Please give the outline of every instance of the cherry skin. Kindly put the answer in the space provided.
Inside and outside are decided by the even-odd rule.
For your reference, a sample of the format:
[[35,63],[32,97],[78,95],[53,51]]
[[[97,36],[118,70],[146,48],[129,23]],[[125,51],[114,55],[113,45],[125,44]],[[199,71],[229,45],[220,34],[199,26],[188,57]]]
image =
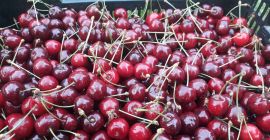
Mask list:
[[136,139],[145,140],[149,140],[151,138],[152,134],[151,130],[148,128],[147,128],[145,124],[141,123],[137,123],[133,124],[130,128],[129,133],[129,139],[132,140],[138,140]]
[[218,78],[213,78],[209,80],[208,85],[210,92],[212,92],[219,93],[224,85],[224,82]]
[[87,72],[79,71],[75,72],[77,71],[75,71],[71,73],[68,78],[68,82],[69,84],[73,84],[75,88],[75,89],[79,90],[79,91],[84,89],[87,88],[88,84],[89,86],[90,80]]
[[88,96],[97,101],[99,101],[103,99],[106,93],[106,86],[105,82],[101,81],[103,80],[96,79],[92,81],[91,82],[88,87],[86,93]]
[[96,132],[101,129],[104,125],[105,124],[104,117],[98,112],[94,112],[90,113],[87,117],[88,118],[83,118],[82,123],[83,130],[88,133],[92,133]]
[[15,105],[19,105],[22,102],[23,98],[21,96],[20,90],[21,92],[24,88],[22,84],[18,82],[14,81],[10,81],[12,82],[7,82],[2,88],[1,90],[5,100],[10,102]]
[[217,6],[215,6],[211,7],[210,11],[211,9],[210,14],[211,16],[218,19],[221,18],[222,18],[223,14],[223,9],[221,7]]
[[18,45],[19,46],[22,40],[22,38],[20,36],[16,35],[12,35],[10,36],[6,36],[8,37],[4,38],[4,42],[6,46],[7,46],[11,49],[15,49]]
[[118,74],[121,76],[119,77],[127,78],[133,76],[134,72],[134,67],[130,62],[126,61],[124,61],[120,62],[117,66],[117,68]]
[[262,116],[257,116],[256,119],[256,124],[258,127],[259,128],[265,132],[269,132],[270,128],[269,130],[270,126],[269,127],[270,118],[270,114],[269,113]]
[[190,130],[195,130],[199,125],[199,120],[198,118],[194,113],[190,112],[186,112],[180,115],[180,117],[182,126],[182,130],[181,131],[186,134],[191,134],[193,131]]
[[31,52],[31,60],[34,61],[38,59],[39,58],[47,59],[48,57],[48,53],[47,49],[39,47],[35,47]]
[[85,95],[81,95],[77,97],[76,97],[74,101],[74,105],[75,105],[74,109],[79,115],[80,113],[79,114],[80,110],[80,109],[84,111],[85,114],[89,114],[93,109],[94,107],[94,103],[93,99],[92,99]]
[[33,73],[37,75],[38,76],[43,76],[51,74],[51,73],[53,69],[52,65],[50,63],[47,59],[40,58],[36,60],[35,60],[33,64]]
[[235,46],[242,47],[248,44],[249,42],[250,44],[250,39],[251,41],[250,36],[250,35],[246,33],[238,33],[240,32],[236,33],[234,37],[233,38],[233,42],[237,45]]
[[267,113],[269,109],[269,103],[268,99],[265,98],[258,94],[255,94],[251,96],[248,101],[248,107],[252,113],[259,115],[263,115]]
[[161,15],[155,12],[152,13],[148,15],[147,14],[146,20],[146,22],[149,26],[153,20],[156,19],[161,19],[162,18]]
[[37,25],[32,28],[29,28],[32,30],[30,30],[33,37],[38,38],[42,40],[47,40],[49,37],[49,30],[47,26],[43,24],[38,24],[40,25]]
[[102,100],[99,105],[99,110],[101,111],[102,115],[103,115],[109,118],[113,116],[111,115],[115,115],[118,114],[119,105],[119,101],[114,98],[106,98]]
[[105,74],[102,74],[102,79],[107,83],[117,84],[119,82],[120,78],[118,72],[115,68],[109,70],[103,73]]
[[94,73],[102,73],[111,69],[112,68],[108,61],[104,59],[98,59],[94,62],[93,69]]
[[16,71],[12,72],[9,78],[10,81],[16,81],[22,83],[23,83],[27,80],[28,80],[29,77],[27,73],[23,70],[19,70],[21,69],[17,70],[14,70]]
[[102,57],[106,54],[106,48],[104,43],[100,41],[98,41],[96,42],[90,46],[89,50],[88,51],[88,55]]
[[177,135],[180,131],[182,126],[181,125],[181,121],[179,117],[178,118],[177,114],[173,113],[168,113],[170,112],[166,113],[165,112],[164,117],[161,118],[159,122],[160,122],[161,127],[164,128],[166,133],[170,135]]
[[149,25],[149,30],[153,32],[164,32],[165,28],[163,22],[161,20],[157,19],[153,19]]
[[142,61],[142,63],[149,65],[151,67],[153,72],[156,72],[157,70],[156,64],[157,65],[159,61],[158,60],[155,56],[149,55],[147,55]]
[[224,96],[220,95],[214,95],[210,97],[208,103],[208,109],[211,114],[215,116],[222,116],[226,113],[229,108],[229,102]]
[[95,21],[96,20],[100,18],[100,14],[99,7],[96,5],[93,5],[89,6],[86,10],[87,13],[86,13],[88,17],[90,17],[94,16]]
[[143,63],[139,63],[135,65],[134,70],[135,68],[134,73],[135,77],[139,80],[147,79],[150,75],[152,72],[152,68],[148,65]]
[[111,140],[111,139],[106,132],[107,131],[101,130],[97,132],[93,135],[92,134],[91,140]]
[[198,107],[200,108],[196,108],[194,111],[194,112],[198,117],[199,121],[199,125],[201,126],[205,126],[211,121],[212,117],[209,111],[207,111],[209,110],[203,107]]
[[176,100],[180,103],[187,103],[195,100],[196,98],[196,93],[194,89],[187,87],[183,85],[180,85],[176,87],[175,96]]
[[162,105],[158,103],[154,103],[146,106],[147,112],[145,112],[145,117],[150,120],[154,120],[158,115],[158,114],[163,112],[164,109]]
[[122,29],[129,29],[130,28],[130,24],[127,19],[123,18],[118,18],[116,22],[116,27]]
[[156,58],[162,62],[165,62],[166,61],[168,57],[172,52],[171,48],[167,45],[158,44],[154,50],[153,49],[153,54]]
[[182,31],[186,33],[190,33],[193,32],[195,28],[195,24],[190,20],[188,19],[187,19],[183,20],[183,21],[180,25],[181,32]]
[[129,95],[128,95],[131,100],[144,101],[145,97],[145,94],[146,88],[143,84],[137,83],[139,84],[136,84],[130,87],[129,90]]
[[[12,114],[8,116],[7,115],[6,121],[7,125],[9,129],[9,130],[14,129],[13,132],[16,136],[16,137],[21,138],[26,138],[30,136],[31,136],[32,133],[34,129],[34,121],[30,116],[26,116],[24,119],[24,116],[22,114],[18,114],[14,113],[16,114]],[[23,122],[21,123],[19,125],[19,122]]]
[[57,64],[56,67],[54,67],[52,71],[52,75],[58,80],[61,81],[66,78],[68,78],[68,77],[72,71],[71,70],[70,66],[69,66],[66,64]]
[[[36,117],[37,115],[37,117],[42,115],[46,113],[46,110],[44,106],[39,98],[35,98],[30,97],[26,98],[22,103],[21,108],[22,113],[24,114],[28,113],[34,106],[34,108],[32,112]],[[45,97],[42,98],[44,99],[48,102],[54,103],[53,99],[49,96]],[[52,106],[46,103],[44,103],[48,109],[52,108]]]
[[72,135],[70,135],[70,140],[89,140],[89,136],[85,131],[81,130],[74,131],[76,132],[74,133],[78,134],[78,136]]
[[61,43],[55,40],[48,40],[45,42],[45,46],[48,51],[49,54],[52,55],[58,54],[61,48]]
[[48,136],[50,133],[50,129],[55,132],[56,131],[60,128],[60,121],[52,116],[53,115],[47,114],[45,114],[41,116],[36,120],[35,125],[35,129],[37,134],[44,136]]
[[57,79],[52,76],[45,76],[41,78],[38,82],[38,88],[42,91],[52,90],[56,88],[57,87],[59,83],[58,83]]
[[74,88],[70,87],[68,88],[67,88],[61,92],[60,91],[59,99],[62,105],[72,105],[74,104],[75,98],[79,96],[79,94]]
[[240,140],[262,140],[264,136],[263,135],[261,131],[253,124],[248,123],[247,125],[244,125],[240,132]]
[[117,118],[112,120],[111,120],[108,125],[107,128],[107,133],[111,138],[116,139],[125,139],[123,138],[127,137],[129,130],[129,125],[127,121],[125,119],[121,118]]
[[212,77],[219,77],[220,73],[221,75],[221,69],[218,67],[219,66],[212,62],[207,62],[205,63],[204,63],[202,67],[202,71],[206,74]]
[[204,127],[199,127],[201,128],[196,129],[194,136],[195,134],[195,140],[206,140],[204,139],[211,140],[215,140],[216,138],[213,132],[210,130]]
[[206,96],[206,94],[208,90],[208,86],[205,80],[201,79],[195,79],[191,81],[190,80],[189,87],[195,90],[197,97],[203,97],[205,94]]
[[239,107],[235,106],[231,106],[228,110],[229,111],[225,114],[228,114],[226,115],[231,122],[232,122],[234,126],[239,126],[241,122],[239,118],[237,117],[244,117],[244,119],[247,119],[247,114],[244,108],[240,106]]
[[1,66],[0,73],[0,77],[1,81],[6,82],[8,82],[10,78],[9,76],[16,70],[16,68],[12,66],[3,66],[2,68]]
[[128,18],[128,14],[126,9],[122,8],[118,8],[114,10],[114,17],[117,18]]
[[[129,102],[128,102],[124,105],[123,110],[124,111],[127,113],[131,114],[135,116],[141,117],[143,114],[143,112],[137,111],[137,109],[143,107],[143,104],[141,102],[137,101],[131,101]],[[125,118],[132,121],[136,120],[136,118],[132,116],[128,115],[127,115],[123,113],[124,118]]]
[[87,66],[88,62],[87,57],[86,57],[82,54],[80,53],[76,53],[78,54],[73,55],[71,59],[71,65],[75,67],[83,67]]
[[35,19],[29,14],[27,13],[23,13],[19,15],[18,20],[20,26],[23,27],[28,27],[29,23],[33,20]]

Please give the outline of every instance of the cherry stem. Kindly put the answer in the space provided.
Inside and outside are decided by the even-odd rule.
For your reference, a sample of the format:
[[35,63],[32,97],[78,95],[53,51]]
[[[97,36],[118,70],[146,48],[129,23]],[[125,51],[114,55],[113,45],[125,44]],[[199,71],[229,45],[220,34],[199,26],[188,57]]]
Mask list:
[[177,84],[175,80],[174,85],[173,97],[173,101],[177,109],[181,110],[183,108],[181,106],[176,103],[176,96],[175,98],[176,90],[176,84]]
[[230,61],[219,66],[219,68],[221,68],[235,61],[236,60],[237,60],[244,56],[244,54],[243,56],[242,54],[238,56]]
[[[178,45],[179,43],[180,48],[185,54],[186,56],[190,56],[189,55],[186,51],[183,46],[178,39],[176,34],[174,30],[172,29],[174,35],[176,40],[177,40]],[[183,39],[182,41],[184,41]]]
[[165,129],[163,128],[158,128],[156,133],[152,139],[152,140],[156,140],[160,134],[161,136],[162,132],[163,134]]
[[240,5],[239,4],[231,9],[226,15],[227,17],[231,12],[232,14],[232,11],[239,7],[244,6],[251,6],[249,4],[245,3]]
[[80,137],[80,135],[81,134],[77,133],[67,130],[57,130],[60,132],[64,132],[72,134],[76,137]]
[[124,96],[129,95],[129,92],[124,92],[126,93],[112,95],[106,97],[111,97]]
[[4,130],[8,128],[8,126],[3,127],[0,131],[0,133],[4,131]]
[[221,95],[229,83],[236,78],[243,75],[244,74],[240,73],[236,75],[231,78],[227,81],[226,82],[224,86],[222,88],[219,93],[219,95]]
[[60,140],[55,134],[51,128],[49,128],[49,130],[53,136],[56,140]]
[[37,78],[37,79],[41,79],[41,78],[31,72],[26,69],[22,67],[10,60],[6,60],[7,62],[8,63],[15,66],[16,67],[25,71],[31,75]]
[[147,119],[134,115],[119,109],[119,113],[120,112],[133,117],[144,121],[150,123],[157,125],[159,125],[157,121]]
[[93,28],[94,18],[94,16],[91,17],[91,22],[90,27],[88,31],[88,32],[85,42],[84,40],[83,50],[82,48],[82,53],[84,53],[86,46],[88,43],[88,41],[90,37],[91,32]]
[[50,102],[41,97],[41,100],[47,103],[48,104],[52,105],[56,107],[63,108],[72,108],[76,105],[65,106],[57,105]]
[[[62,53],[63,47],[64,42],[66,37],[66,34],[64,32],[62,39],[60,49],[60,55]],[[61,58],[59,56],[59,61],[61,64]]]

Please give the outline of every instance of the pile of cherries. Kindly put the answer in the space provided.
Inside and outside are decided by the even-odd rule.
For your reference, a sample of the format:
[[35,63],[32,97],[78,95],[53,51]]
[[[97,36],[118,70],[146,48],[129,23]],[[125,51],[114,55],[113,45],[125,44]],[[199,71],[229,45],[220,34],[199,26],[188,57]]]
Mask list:
[[91,4],[84,10],[78,11],[68,8],[62,8],[43,3],[48,9],[48,13],[41,9],[36,8],[36,3],[26,12],[19,15],[17,24],[18,28],[0,28],[0,58],[1,62],[0,73],[0,140],[23,140],[90,140],[193,140],[270,140],[270,104],[269,100],[270,84],[270,45],[263,45],[260,38],[255,35],[252,30],[247,27],[247,19],[231,14],[225,15],[222,7],[205,4],[200,5],[189,0],[187,8],[181,9],[167,9],[149,13],[145,12],[140,16],[135,12],[128,12],[123,8],[117,8],[111,13],[100,3]]

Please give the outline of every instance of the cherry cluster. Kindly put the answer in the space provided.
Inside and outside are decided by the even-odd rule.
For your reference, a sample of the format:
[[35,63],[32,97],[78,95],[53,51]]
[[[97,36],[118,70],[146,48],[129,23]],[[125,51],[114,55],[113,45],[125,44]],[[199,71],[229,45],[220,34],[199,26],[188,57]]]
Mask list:
[[[33,1],[32,7],[17,18],[16,28],[8,27],[0,29],[1,50],[0,55],[1,64],[0,71],[0,113],[0,139],[21,140],[21,139],[36,140],[50,139],[55,140],[127,140],[229,140],[270,140],[269,90],[270,82],[270,45],[264,45],[248,26],[245,18],[241,17],[241,8],[249,5],[240,3],[226,15],[221,7],[212,5],[195,3],[191,0],[187,0],[187,7],[183,9],[177,9],[167,1],[171,9],[148,12],[143,10],[139,17],[137,10],[128,12],[125,8],[117,8],[111,14],[103,3],[95,3],[78,12],[73,9],[49,5],[41,1]],[[48,10],[36,8],[38,3],[46,6]],[[234,9],[239,9],[239,15],[232,14]]]

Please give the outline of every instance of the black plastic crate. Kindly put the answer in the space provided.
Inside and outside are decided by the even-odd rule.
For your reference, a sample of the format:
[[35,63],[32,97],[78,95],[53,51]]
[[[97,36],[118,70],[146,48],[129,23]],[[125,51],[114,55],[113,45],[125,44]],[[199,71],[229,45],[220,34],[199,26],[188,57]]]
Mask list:
[[[251,7],[243,7],[241,15],[248,18],[248,24],[254,31],[257,34],[262,38],[264,43],[270,43],[270,0],[243,0],[242,3],[248,3]],[[31,7],[32,2],[27,2],[27,0],[2,0],[0,7],[0,27],[8,26],[14,23],[14,19],[22,12],[26,10]],[[112,10],[118,7],[124,7],[127,9],[132,10],[136,8],[141,9],[144,7],[145,1],[143,0],[106,0],[106,5],[109,10]],[[55,5],[58,5],[62,7],[71,7],[75,9],[84,9],[95,0],[43,0],[44,2]],[[226,13],[231,9],[238,4],[238,0],[194,0],[194,2],[207,3],[215,5],[218,5],[223,7]],[[153,9],[158,9],[159,5],[165,9],[171,7],[162,0],[151,0]],[[168,0],[177,8],[185,8],[185,0]],[[233,12],[238,16],[238,11],[236,8]]]

